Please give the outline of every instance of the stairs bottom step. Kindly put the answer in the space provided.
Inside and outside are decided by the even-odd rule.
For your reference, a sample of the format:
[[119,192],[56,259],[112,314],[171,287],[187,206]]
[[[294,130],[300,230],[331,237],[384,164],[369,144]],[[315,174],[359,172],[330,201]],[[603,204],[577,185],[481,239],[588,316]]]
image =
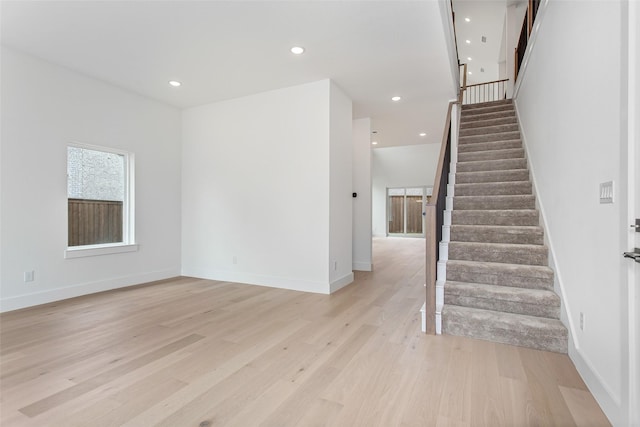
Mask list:
[[445,304],[442,313],[442,332],[446,334],[462,336],[519,346],[561,353],[567,353],[568,341],[568,332],[560,320],[472,308]]

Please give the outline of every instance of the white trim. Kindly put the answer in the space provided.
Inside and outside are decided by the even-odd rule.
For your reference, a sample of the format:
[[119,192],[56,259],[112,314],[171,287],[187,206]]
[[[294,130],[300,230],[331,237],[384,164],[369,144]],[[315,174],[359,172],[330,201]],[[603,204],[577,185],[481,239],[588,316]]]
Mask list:
[[[313,281],[304,279],[248,273],[225,270],[203,269],[183,271],[181,275],[192,277],[220,281],[224,281],[268,287],[321,294],[330,294],[332,284],[327,281]],[[353,277],[353,272],[346,275]]]
[[160,280],[172,278],[180,276],[180,272],[176,269],[165,270],[119,277],[98,281],[83,283],[65,287],[0,299],[0,312],[10,311],[34,306],[96,293]]
[[453,12],[451,8],[451,2],[448,0],[439,0],[439,4],[440,8],[446,45],[450,60],[449,63],[451,73],[454,92],[457,95],[460,89],[460,70],[458,64],[458,54],[455,42],[455,33],[453,21]]
[[528,40],[526,49],[521,66],[518,71],[518,75],[513,92],[512,99],[516,99],[518,95],[520,86],[528,67],[527,66],[533,48],[536,42],[540,27],[543,21],[543,17],[546,12],[549,0],[544,0],[540,5],[536,14],[534,25]]
[[139,250],[139,244],[109,244],[107,245],[87,245],[67,248],[64,252],[64,258],[69,259],[87,257],[121,253],[134,252]]
[[337,279],[333,281],[329,284],[329,293],[333,293],[346,286],[350,284],[354,281],[354,276],[353,272],[350,272],[342,277]]
[[352,269],[356,271],[365,271],[370,272],[368,271],[373,271],[373,264],[370,262],[363,262],[353,261],[352,265]]

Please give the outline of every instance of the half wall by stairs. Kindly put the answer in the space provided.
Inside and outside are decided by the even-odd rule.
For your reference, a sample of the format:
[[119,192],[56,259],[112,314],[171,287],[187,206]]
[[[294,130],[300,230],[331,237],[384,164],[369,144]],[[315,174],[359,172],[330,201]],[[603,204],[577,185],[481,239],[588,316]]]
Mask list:
[[553,290],[554,273],[548,266],[548,249],[544,244],[543,231],[540,226],[526,160],[514,108],[511,100],[463,106],[462,110],[448,251],[444,289],[444,306],[442,310],[442,332],[562,353],[567,353],[568,337],[567,330],[560,320],[560,299]]

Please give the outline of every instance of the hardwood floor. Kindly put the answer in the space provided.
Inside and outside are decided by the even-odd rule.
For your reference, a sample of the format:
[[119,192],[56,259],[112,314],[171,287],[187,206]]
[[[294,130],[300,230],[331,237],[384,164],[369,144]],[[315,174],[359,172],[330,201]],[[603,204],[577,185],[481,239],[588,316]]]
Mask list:
[[425,336],[420,330],[420,308],[424,299],[424,240],[392,238],[374,240],[374,273],[357,272],[355,283],[330,296],[222,282],[184,278],[88,296],[0,315],[1,340],[0,391],[1,426],[245,426],[515,426],[526,425],[599,426],[610,425],[567,356],[452,336]]

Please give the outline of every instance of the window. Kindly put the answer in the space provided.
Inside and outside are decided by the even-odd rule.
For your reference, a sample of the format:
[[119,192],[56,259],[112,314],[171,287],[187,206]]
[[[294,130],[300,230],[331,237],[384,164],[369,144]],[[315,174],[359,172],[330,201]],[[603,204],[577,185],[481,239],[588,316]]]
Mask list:
[[132,189],[133,173],[133,155],[126,152],[100,147],[72,144],[67,147],[68,242],[65,256],[69,258],[135,250],[133,230],[133,194]]

